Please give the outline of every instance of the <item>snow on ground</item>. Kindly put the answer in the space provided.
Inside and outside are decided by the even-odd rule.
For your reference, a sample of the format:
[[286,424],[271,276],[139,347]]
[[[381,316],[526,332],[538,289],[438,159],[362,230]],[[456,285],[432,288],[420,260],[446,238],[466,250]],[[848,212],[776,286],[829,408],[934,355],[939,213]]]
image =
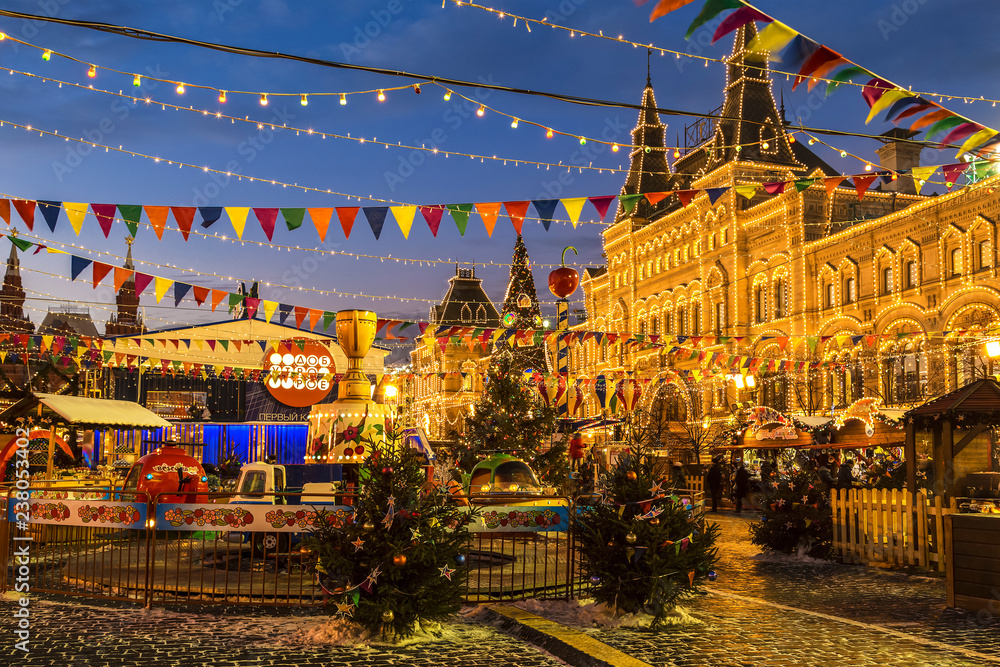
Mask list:
[[792,555],[781,552],[771,551],[763,551],[749,557],[753,560],[764,562],[780,562],[804,564],[825,565],[833,565],[837,563],[829,560],[811,557],[803,554],[796,554]]
[[[573,627],[584,629],[648,628],[653,619],[652,615],[643,613],[633,614],[617,613],[605,605],[589,600],[544,600],[530,599],[511,603],[513,606],[551,621]],[[682,607],[676,607],[673,611],[667,614],[664,620],[664,625],[682,625],[701,624],[700,620],[692,616]]]
[[464,610],[453,622],[441,623],[429,622],[418,626],[413,635],[405,639],[384,637],[379,633],[371,633],[346,619],[338,617],[320,620],[292,634],[289,638],[290,643],[321,644],[329,644],[343,646],[389,646],[398,647],[439,642],[474,642],[485,639],[494,633],[491,629],[475,625],[474,615]]

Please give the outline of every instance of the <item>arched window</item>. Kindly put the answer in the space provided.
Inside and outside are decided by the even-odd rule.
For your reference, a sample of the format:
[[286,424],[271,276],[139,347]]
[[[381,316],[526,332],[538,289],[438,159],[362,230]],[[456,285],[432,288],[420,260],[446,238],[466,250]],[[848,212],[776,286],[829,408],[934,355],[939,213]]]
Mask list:
[[715,304],[715,331],[717,335],[721,335],[725,325],[725,307],[723,302],[719,302]]
[[470,323],[472,320],[472,311],[468,304],[464,304],[461,309],[460,313],[461,323]]
[[911,260],[906,263],[906,283],[907,288],[912,288],[917,286],[918,280],[918,273],[916,261]]
[[644,274],[644,269],[643,265],[639,264],[637,278],[639,281],[643,280]]
[[826,307],[831,308],[836,305],[835,294],[835,286],[833,282],[826,284]]
[[479,305],[476,312],[476,323],[486,323],[487,319],[487,313],[485,308],[483,305]]
[[638,332],[640,335],[644,335],[646,331],[645,330],[645,322],[644,320],[640,320],[638,328]]
[[990,268],[992,265],[992,261],[989,242],[988,240],[983,240],[978,243],[978,256],[979,267],[981,270]]
[[758,286],[755,291],[755,314],[756,322],[760,323],[765,321],[766,307],[766,294],[763,286]]
[[951,276],[957,276],[962,274],[962,254],[960,248],[956,248],[951,251],[950,259]]
[[852,277],[848,277],[845,282],[845,289],[844,293],[845,297],[845,303],[853,303],[857,301],[856,288],[856,280]]
[[677,333],[680,335],[686,335],[686,322],[685,311],[683,308],[679,308],[677,314]]
[[779,319],[786,316],[785,309],[785,288],[783,278],[776,281],[774,288],[774,310],[775,318]]
[[659,333],[659,326],[658,328],[659,321],[658,317],[654,316],[651,322],[651,333],[655,335]]
[[893,283],[892,266],[883,269],[882,276],[882,282],[883,294],[889,295],[893,292]]
[[664,329],[665,333],[671,334],[676,333],[672,327],[672,318],[670,312],[664,312]]
[[692,334],[698,336],[701,332],[700,304],[695,303],[692,308]]

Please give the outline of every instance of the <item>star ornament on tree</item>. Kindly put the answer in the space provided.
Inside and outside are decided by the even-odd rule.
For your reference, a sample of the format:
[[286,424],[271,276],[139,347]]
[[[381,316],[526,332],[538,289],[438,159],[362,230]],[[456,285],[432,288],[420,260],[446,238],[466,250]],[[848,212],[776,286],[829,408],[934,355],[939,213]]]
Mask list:
[[346,604],[337,603],[337,613],[346,617],[353,617],[353,613],[356,606],[352,603],[344,603]]
[[373,584],[377,583],[377,580],[381,573],[380,566],[376,566],[369,574],[367,578],[368,581]]
[[451,577],[455,570],[451,568],[446,564],[444,567],[438,568],[441,574],[440,576],[444,577],[451,581]]
[[354,541],[350,543],[355,547],[355,554],[362,549],[365,542],[359,537]]
[[415,528],[411,528],[411,539],[415,541],[416,541],[421,537],[421,533]]

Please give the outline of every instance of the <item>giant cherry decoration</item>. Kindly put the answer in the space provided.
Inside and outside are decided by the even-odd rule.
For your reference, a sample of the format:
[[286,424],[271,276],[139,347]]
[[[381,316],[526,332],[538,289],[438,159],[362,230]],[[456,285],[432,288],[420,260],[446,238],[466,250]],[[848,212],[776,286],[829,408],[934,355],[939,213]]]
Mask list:
[[562,266],[550,272],[548,283],[550,291],[558,298],[566,298],[573,294],[579,285],[579,274],[575,269],[565,266],[565,255],[567,250],[572,250],[575,255],[579,255],[575,247],[569,246],[563,249],[561,260]]

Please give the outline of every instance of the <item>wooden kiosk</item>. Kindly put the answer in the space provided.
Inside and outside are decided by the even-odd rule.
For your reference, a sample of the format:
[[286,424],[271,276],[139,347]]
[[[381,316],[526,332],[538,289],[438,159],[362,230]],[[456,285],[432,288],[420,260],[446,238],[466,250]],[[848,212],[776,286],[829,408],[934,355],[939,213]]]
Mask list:
[[961,512],[945,516],[944,539],[947,566],[947,605],[974,611],[997,606],[994,592],[1000,589],[1000,492],[984,491],[977,481],[1000,468],[994,433],[1000,425],[1000,383],[987,377],[924,404],[906,413],[905,453],[908,491],[916,491],[917,453],[930,454],[933,476],[932,491],[950,500],[955,499]]

